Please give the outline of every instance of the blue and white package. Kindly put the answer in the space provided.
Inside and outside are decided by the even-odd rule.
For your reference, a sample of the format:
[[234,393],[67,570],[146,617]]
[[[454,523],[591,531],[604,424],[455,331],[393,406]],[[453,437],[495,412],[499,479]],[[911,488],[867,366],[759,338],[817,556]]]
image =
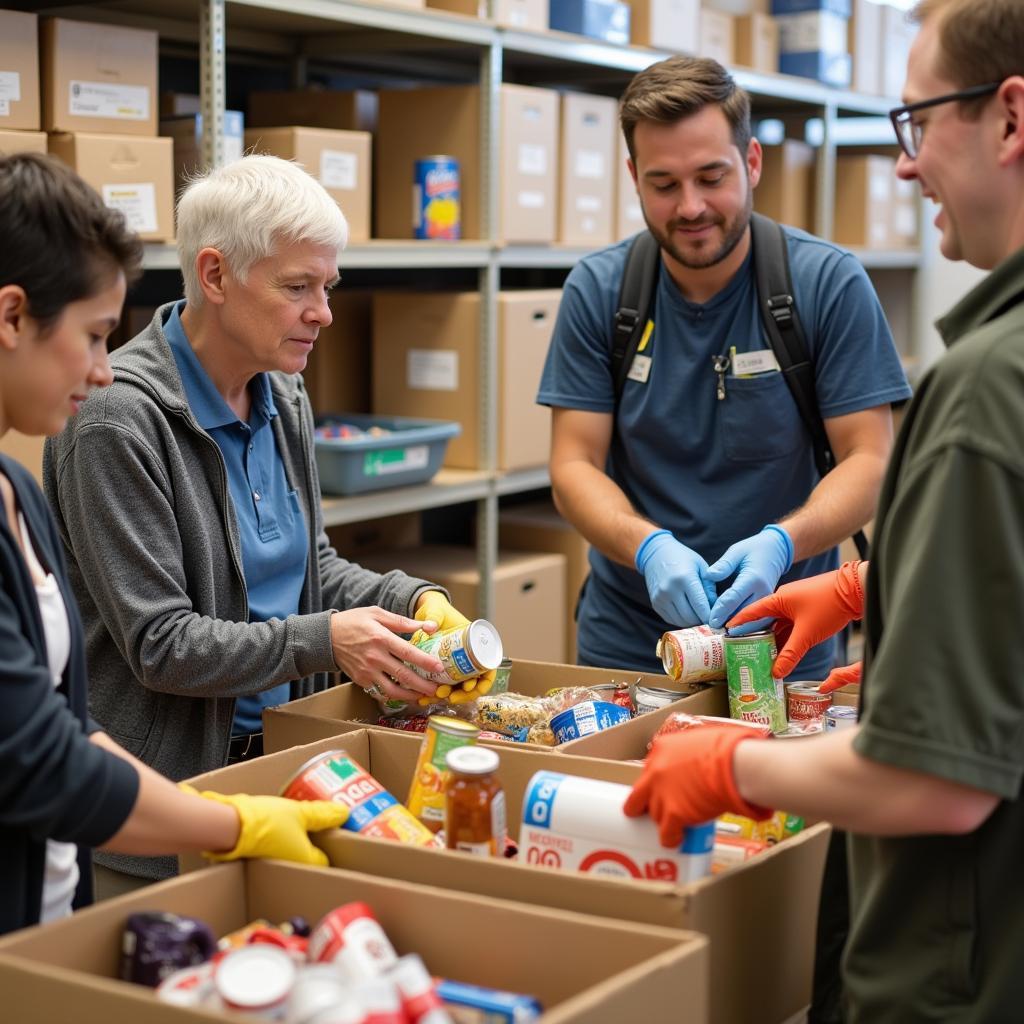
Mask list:
[[436,992],[445,1004],[471,1008],[480,1012],[481,1018],[489,1024],[527,1024],[540,1019],[543,1011],[539,1001],[531,996],[502,991],[445,979],[441,979],[436,985]]
[[614,703],[603,701],[586,701],[567,709],[552,718],[550,722],[550,727],[557,743],[559,744],[604,730],[629,719],[630,715],[628,710]]

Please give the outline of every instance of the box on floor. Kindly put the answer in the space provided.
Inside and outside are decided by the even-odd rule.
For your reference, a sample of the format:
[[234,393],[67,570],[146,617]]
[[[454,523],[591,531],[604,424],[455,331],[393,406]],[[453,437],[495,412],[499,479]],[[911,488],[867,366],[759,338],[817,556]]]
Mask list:
[[38,26],[37,16],[33,13],[0,10],[0,131],[37,131],[41,125]]
[[[497,895],[558,910],[584,912],[647,924],[692,929],[709,937],[711,944],[711,1020],[716,1024],[747,1024],[751,1021],[784,1021],[804,1010],[810,1000],[815,929],[821,877],[830,829],[819,824],[726,872],[681,886],[665,882],[558,871],[550,868],[364,838],[342,829],[324,834],[316,840],[335,865],[373,875],[452,888],[486,897]],[[420,746],[419,737],[365,729],[266,756],[189,780],[199,788],[227,792],[277,793],[297,769],[312,757],[332,748],[346,751],[399,799],[408,792]],[[640,766],[553,753],[501,748],[499,774],[504,786],[510,828],[515,836],[527,783],[536,771],[545,770],[630,785],[639,777]],[[620,1021],[647,1020],[641,1013],[629,1012]]]
[[544,31],[549,27],[549,0],[494,0],[492,12],[488,12],[489,0],[426,0],[427,7],[461,14],[482,19],[491,19],[497,24],[508,28]]
[[[190,1009],[159,1001],[149,988],[117,980],[124,923],[132,912],[159,911],[199,918],[221,936],[259,918],[278,922],[299,914],[314,923],[332,908],[357,900],[368,904],[399,954],[419,953],[432,974],[537,996],[545,1007],[544,1020],[557,1024],[622,1021],[639,1012],[648,1021],[702,1024],[707,1020],[707,942],[699,935],[671,929],[644,927],[582,915],[562,913],[346,871],[264,861],[251,861],[219,866],[151,886],[142,891],[102,903],[62,921],[18,932],[0,941],[0,981],[7,1010],[19,1024],[47,1024],[72,1018],[79,1024],[106,1024],[145,1020],[148,1024],[237,1019],[237,1015]],[[467,950],[477,948],[485,933],[487,955],[467,957]]]

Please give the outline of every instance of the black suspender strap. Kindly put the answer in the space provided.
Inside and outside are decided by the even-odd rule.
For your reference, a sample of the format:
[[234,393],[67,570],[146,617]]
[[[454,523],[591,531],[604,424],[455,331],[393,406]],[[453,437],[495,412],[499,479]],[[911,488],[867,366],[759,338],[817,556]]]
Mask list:
[[616,412],[633,361],[649,317],[659,270],[660,247],[649,231],[643,231],[634,238],[630,246],[620,288],[618,306],[614,319],[611,361]]

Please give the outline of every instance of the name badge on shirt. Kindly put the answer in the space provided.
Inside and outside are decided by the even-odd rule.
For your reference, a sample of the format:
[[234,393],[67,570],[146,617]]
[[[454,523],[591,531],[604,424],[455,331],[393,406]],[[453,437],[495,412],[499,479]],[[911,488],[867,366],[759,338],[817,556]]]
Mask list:
[[641,354],[636,354],[631,365],[627,378],[640,383],[646,383],[648,379],[652,362],[652,358]]
[[773,351],[768,349],[742,353],[732,352],[731,363],[733,375],[737,377],[755,375],[779,370],[779,365]]

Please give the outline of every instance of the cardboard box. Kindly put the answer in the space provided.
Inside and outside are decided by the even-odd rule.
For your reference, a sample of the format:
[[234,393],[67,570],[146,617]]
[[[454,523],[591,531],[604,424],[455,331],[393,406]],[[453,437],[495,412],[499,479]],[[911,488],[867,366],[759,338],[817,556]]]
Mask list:
[[675,53],[696,54],[698,49],[700,36],[700,0],[630,0],[631,16],[630,40],[633,45],[642,45]]
[[[565,662],[565,639],[564,632],[566,559],[560,555],[499,551],[494,574],[494,600],[492,619],[502,638],[506,657],[561,663]],[[365,567],[381,572],[396,568],[444,587],[450,592],[452,603],[470,619],[478,615],[480,579],[475,552],[472,548],[442,545],[432,545],[411,549],[396,549],[375,553],[362,560]]]
[[562,173],[559,190],[559,242],[563,244],[596,247],[610,244],[613,239],[613,207],[616,179],[613,170],[617,152],[616,148],[618,105],[614,98],[576,93],[565,93],[562,99],[560,155]]
[[616,198],[615,203],[616,219],[613,242],[629,237],[646,228],[641,205],[637,190],[627,165],[629,155],[625,139],[620,132],[618,136],[618,157],[615,177],[616,181]]
[[47,137],[44,132],[30,131],[14,131],[0,130],[0,154],[7,155],[25,152],[47,153]]
[[280,127],[276,128],[250,128],[245,131],[245,148],[297,161],[321,183],[338,204],[348,221],[350,242],[367,241],[370,237],[371,135],[365,132],[299,127]]
[[162,91],[159,97],[159,115],[161,119],[197,114],[201,113],[201,99],[199,93],[184,93],[172,91]]
[[419,512],[409,512],[361,522],[336,525],[325,529],[329,542],[342,558],[358,562],[360,556],[368,552],[385,548],[417,546],[422,543],[422,524]]
[[[144,1021],[150,1024],[207,1020],[238,1020],[236,1015],[191,1010],[158,1001],[150,989],[117,980],[123,926],[129,913],[155,910],[198,917],[221,936],[260,917],[278,922],[298,913],[314,922],[334,907],[353,901],[367,902],[399,954],[419,952],[433,974],[537,996],[545,1007],[544,1021],[614,1024],[640,1012],[648,1021],[704,1023],[707,1019],[707,943],[701,936],[672,929],[645,927],[578,914],[571,914],[343,871],[267,861],[251,861],[222,865],[147,887],[144,891],[107,901],[46,927],[23,930],[0,941],[0,979],[9,1013],[20,1024],[47,1024],[72,1018],[80,1024]],[[466,956],[480,941],[482,927],[486,927],[487,956]]]
[[869,95],[882,95],[882,27],[882,4],[873,0],[853,0],[852,13],[848,27],[848,45],[851,56],[851,86],[854,91]]
[[906,77],[909,50],[917,33],[917,26],[908,20],[907,11],[887,5],[881,7],[881,95],[895,99],[901,98]]
[[895,180],[895,159],[878,155],[854,155],[840,154],[836,161],[836,184],[833,240],[841,245],[879,249],[889,246],[892,208],[892,187]]
[[855,707],[859,707],[860,697],[860,685],[849,684],[833,692],[832,699],[833,705]]
[[[667,882],[580,874],[508,861],[465,857],[456,853],[363,838],[340,829],[317,839],[333,864],[372,875],[442,886],[487,897],[496,895],[563,911],[583,911],[646,924],[692,929],[710,937],[712,1020],[716,1024],[785,1021],[803,1011],[810,1001],[814,943],[820,883],[830,832],[828,825],[817,825],[730,871],[679,887]],[[190,780],[200,788],[229,792],[274,793],[309,758],[328,749],[344,749],[400,799],[408,790],[420,745],[420,737],[368,730],[353,732],[250,761]],[[526,784],[536,771],[548,770],[631,785],[641,773],[639,765],[502,747],[500,773],[505,792],[510,830],[517,834]],[[630,1008],[615,1023],[647,1020],[641,1008]],[[742,965],[744,984],[736,984],[737,965]],[[680,988],[680,1014],[687,1005]]]
[[[444,464],[450,468],[481,469],[479,450],[480,418],[480,297],[478,293],[377,293],[373,296],[373,412],[381,414],[459,420],[464,430],[449,443]],[[561,294],[557,289],[521,292],[500,292],[498,298],[498,470],[544,465],[547,461],[550,442],[550,411],[534,402]]]
[[43,128],[49,132],[84,132],[137,135],[151,137],[157,135],[157,32],[106,24],[72,21],[61,18],[46,18],[41,24],[41,85],[43,104]]
[[40,109],[38,23],[36,14],[4,10],[0,10],[0,131],[22,130],[33,131],[40,129]]
[[[351,683],[344,683],[328,690],[266,709],[263,714],[265,752],[269,754],[287,750],[295,746],[362,729],[379,730],[392,734],[396,731],[376,724],[381,713],[378,703],[360,687]],[[530,696],[542,696],[555,687],[599,685],[611,682],[632,682],[638,680],[645,685],[664,686],[665,677],[619,669],[590,667],[534,661],[514,658],[509,683],[509,691]],[[527,748],[550,752],[553,748],[532,744],[516,744],[514,750]],[[497,750],[507,749],[508,743],[495,740]]]
[[757,211],[782,223],[808,231],[813,231],[816,157],[815,150],[804,141],[788,139],[778,145],[764,146],[762,176],[754,194],[754,204]]
[[811,11],[802,13],[778,16],[774,18],[779,34],[779,48],[781,53],[800,53],[812,51],[820,51],[826,54],[842,54],[846,52],[848,41],[848,19],[829,11]]
[[615,0],[554,0],[549,13],[549,24],[551,29],[585,36],[610,43],[625,45],[631,41],[630,6]]
[[[375,193],[391,201],[377,203],[375,214],[376,238],[409,238],[413,237],[412,195],[415,160],[434,154],[446,154],[460,161],[461,234],[464,239],[482,238],[480,147],[480,91],[476,85],[381,91],[375,172]],[[555,199],[558,176],[558,129],[559,95],[552,90],[505,84],[500,86],[501,118],[498,165],[499,222],[495,229],[497,240],[509,243],[551,243],[556,237]]]
[[780,53],[778,70],[782,73],[815,80],[837,88],[846,88],[850,85],[852,70],[852,62],[849,53],[832,54],[820,51]]
[[249,93],[247,107],[247,121],[250,127],[302,126],[341,130],[374,132],[377,127],[378,94],[369,90],[340,91],[308,88],[289,91],[257,91]]
[[771,0],[771,13],[775,15],[782,15],[814,11],[826,11],[838,14],[844,17],[849,17],[851,10],[851,0]]
[[42,462],[44,445],[46,438],[42,436],[26,436],[12,429],[0,437],[0,452],[14,459],[31,472],[38,483],[42,484]]
[[[181,190],[192,175],[207,168],[203,155],[203,120],[201,112],[179,116],[162,118],[160,122],[160,136],[172,138],[173,144],[173,161],[176,192]],[[224,120],[224,143],[225,163],[242,158],[244,151],[244,117],[240,111],[226,110]]]
[[702,7],[717,10],[737,17],[757,13],[771,14],[771,0],[702,0]]
[[496,24],[510,28],[545,32],[549,26],[549,0],[493,0],[493,15],[488,12],[488,0],[427,0],[427,7],[448,11],[482,19],[491,18]]
[[916,182],[894,177],[892,181],[892,208],[889,227],[890,227],[889,246],[896,248],[906,247],[915,248],[919,245],[919,218],[921,197],[919,188]]
[[129,227],[146,241],[171,241],[174,236],[173,144],[171,139],[158,137],[146,138],[130,136],[78,132],[50,134],[48,141],[48,151],[68,164],[101,195],[107,205],[124,213]]
[[544,501],[510,507],[501,511],[499,519],[499,544],[503,549],[555,553],[566,557],[565,649],[568,659],[576,656],[576,627],[575,610],[582,586],[589,572],[589,545],[573,526],[560,516],[551,501]]
[[733,16],[717,10],[705,8],[701,12],[701,19],[699,55],[716,61],[727,66],[734,63],[734,39]]
[[761,13],[754,13],[734,19],[734,59],[736,64],[766,73],[774,73],[778,70],[779,50],[779,39],[777,22],[771,16]]
[[368,413],[371,407],[370,371],[372,336],[372,294],[368,291],[355,291],[339,288],[332,293],[330,303],[333,318],[330,326],[321,328],[303,373],[303,378],[315,415],[325,415],[344,413]]

